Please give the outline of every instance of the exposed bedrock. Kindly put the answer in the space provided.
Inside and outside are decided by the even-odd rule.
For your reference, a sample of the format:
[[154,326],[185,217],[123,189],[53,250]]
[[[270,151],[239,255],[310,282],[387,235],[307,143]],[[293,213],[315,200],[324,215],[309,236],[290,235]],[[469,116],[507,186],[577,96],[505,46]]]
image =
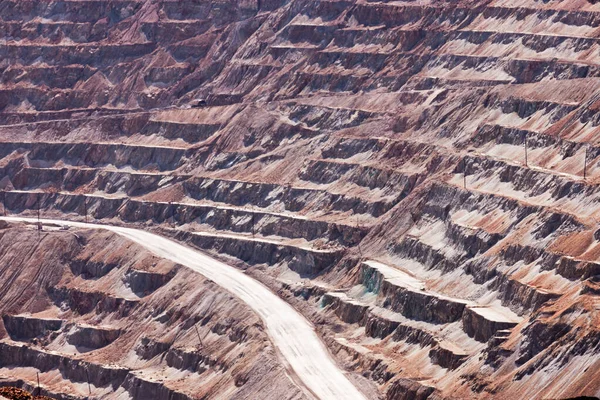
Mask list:
[[120,266],[116,263],[108,263],[100,261],[95,261],[79,259],[76,259],[71,261],[69,265],[72,272],[76,275],[80,275],[86,278],[99,278],[108,274],[112,270]]
[[420,320],[442,323],[455,321],[460,318],[466,305],[454,299],[446,299],[435,296],[396,286],[384,280],[381,289],[381,294],[386,297],[384,305],[388,306],[395,311],[399,312],[408,317]]
[[504,304],[522,312],[529,311],[534,311],[540,308],[541,306],[549,301],[557,299],[562,295],[557,293],[541,288],[537,288],[522,282],[516,279],[509,278],[504,275],[498,275],[495,284],[490,286],[490,288],[496,288],[501,294],[501,299]]
[[213,250],[219,253],[231,255],[249,264],[264,264],[273,265],[284,262],[292,270],[304,276],[314,275],[336,264],[343,255],[343,250],[315,250],[296,246],[256,240],[251,238],[226,237],[198,234],[193,234],[181,232],[177,234],[178,238],[187,240],[202,249]]
[[378,338],[383,338],[389,335],[395,331],[399,327],[400,323],[399,321],[395,321],[391,319],[379,316],[374,313],[368,313],[365,324],[365,332],[368,336]]
[[160,400],[191,400],[194,398],[170,388],[160,382],[147,379],[131,371],[126,377],[122,385],[123,387],[132,398],[141,400],[150,398]]
[[43,372],[57,369],[63,374],[65,378],[77,382],[89,382],[94,385],[100,387],[111,387],[115,389],[121,385],[130,370],[120,367],[97,364],[35,349],[22,345],[13,344],[5,342],[0,342],[0,349],[2,353],[2,357],[0,360],[0,365],[4,367],[11,366],[34,367]]
[[321,304],[325,307],[331,305],[338,317],[343,321],[349,323],[357,323],[361,325],[364,325],[368,310],[369,307],[360,303],[351,301],[344,293],[326,293],[323,297]]
[[[43,373],[54,370],[59,370],[63,377],[73,382],[89,383],[100,388],[109,388],[113,391],[117,391],[121,387],[125,389],[133,399],[143,399],[152,398],[168,400],[174,399],[191,400],[192,398],[185,394],[172,389],[159,381],[148,380],[125,368],[96,364],[42,351],[5,343],[0,343],[0,350],[2,350],[3,358],[0,365],[7,366],[33,367]],[[58,397],[68,399],[78,397],[65,397]]]
[[149,135],[158,135],[167,139],[182,139],[189,143],[197,143],[207,139],[220,129],[222,124],[218,123],[212,124],[191,124],[163,121],[150,120],[142,129],[142,133]]
[[373,201],[350,195],[329,192],[325,190],[318,190],[272,184],[221,180],[217,179],[195,178],[184,182],[184,189],[190,197],[200,200],[204,199],[234,205],[243,205],[252,204],[259,207],[266,207],[275,203],[282,203],[288,211],[299,211],[306,208],[311,208],[316,205],[323,210],[328,209],[338,211],[352,211],[356,213],[368,213],[376,217],[381,215],[388,211],[395,205],[395,201],[387,201],[383,200]]
[[376,268],[372,267],[366,263],[362,263],[361,283],[370,291],[378,294],[383,300],[382,305],[404,315],[409,318],[438,323],[446,323],[455,321],[460,319],[467,303],[457,300],[441,296],[428,293],[423,289],[418,289],[404,285],[403,287],[401,282],[385,279],[385,276]]
[[94,349],[98,349],[106,346],[112,343],[120,336],[121,330],[108,327],[80,325],[74,325],[70,330],[67,336],[67,341],[71,344],[85,348]]
[[70,193],[5,192],[6,208],[13,212],[21,212],[27,209],[37,209],[38,203],[45,210],[59,210],[66,213],[84,214],[87,208],[88,214],[97,219],[117,217],[126,222],[148,222],[177,225],[191,223],[205,224],[218,230],[249,233],[253,232],[267,236],[278,236],[290,238],[303,238],[307,240],[327,239],[331,241],[350,246],[356,245],[369,231],[367,227],[301,218],[255,209],[240,209],[202,205],[161,203],[121,198],[98,197],[86,196]]
[[306,169],[304,169],[300,175],[302,179],[316,183],[326,184],[334,182],[341,179],[369,189],[380,189],[401,194],[399,200],[407,195],[414,186],[419,177],[416,175],[411,176],[390,170],[381,169],[374,167],[361,165],[320,160],[310,162]]
[[159,288],[163,286],[173,278],[177,272],[175,268],[167,273],[162,273],[131,269],[127,271],[124,277],[124,281],[131,289],[135,293],[142,296],[155,291]]
[[165,147],[141,146],[121,144],[75,143],[66,143],[38,142],[34,143],[4,142],[0,144],[0,155],[6,156],[14,152],[27,152],[28,161],[31,166],[48,167],[60,162],[71,166],[99,167],[112,165],[118,168],[129,167],[134,169],[153,168],[162,171],[168,171],[176,169],[182,165],[185,160],[186,150],[181,148]]
[[386,394],[386,400],[441,400],[444,398],[436,391],[435,387],[424,385],[408,379],[401,378],[394,381],[390,386]]
[[5,328],[13,340],[27,340],[41,336],[45,336],[50,331],[57,331],[61,329],[64,321],[59,319],[45,318],[41,318],[24,315],[4,315],[2,317]]
[[115,312],[121,316],[128,316],[140,301],[118,297],[99,291],[86,291],[61,286],[56,287],[48,288],[48,294],[57,306],[66,310],[70,309],[79,314],[87,314],[93,311],[98,314],[109,312]]
[[596,261],[586,260],[579,259],[575,257],[566,256],[549,251],[549,249],[542,249],[530,245],[512,244],[503,248],[500,253],[503,259],[508,263],[513,264],[522,261],[528,264],[536,261],[545,270],[555,270],[560,275],[571,280],[583,280],[600,274],[600,263]]
[[209,369],[222,372],[226,371],[230,367],[222,361],[210,356],[210,354],[203,354],[194,349],[175,349],[171,348],[166,353],[165,359],[168,366],[181,370],[190,370],[196,372],[201,373]]
[[[9,276],[11,269],[27,277],[30,270],[47,280],[56,272],[63,277],[39,292],[33,306],[40,311],[28,315],[24,310],[17,322],[7,314],[0,325],[1,374],[13,380],[23,379],[22,386],[38,378],[46,393],[66,393],[77,398],[88,391],[88,381],[92,397],[111,398],[116,394],[134,399],[194,399],[206,396],[252,398],[243,393],[257,393],[258,398],[269,398],[270,383],[275,383],[287,399],[302,399],[302,393],[287,376],[285,368],[279,363],[259,317],[247,306],[212,282],[193,271],[161,258],[119,235],[101,230],[76,229],[58,230],[47,229],[40,233],[26,224],[12,223],[0,230],[0,245],[3,259],[15,257],[26,261],[0,270],[0,275]],[[32,248],[43,255],[54,268],[38,270],[39,259],[30,260],[20,255],[32,253]],[[62,248],[73,252],[67,257],[50,252],[56,245],[56,237],[70,242]],[[25,291],[12,287],[8,294],[17,293],[14,302],[26,309],[28,305],[19,298]],[[10,245],[5,242],[8,235],[19,232],[21,240]],[[67,263],[77,259],[81,264],[69,268]],[[29,342],[23,347],[11,339]],[[104,275],[102,264],[111,266]],[[35,315],[52,316],[42,318]]]
[[433,346],[437,344],[437,341],[434,335],[429,331],[408,325],[401,324],[397,328],[393,333],[394,340],[404,340],[409,343],[413,343],[418,344],[422,346]]
[[501,316],[498,316],[494,314],[490,315],[488,312],[489,309],[485,307],[475,306],[465,308],[462,321],[465,332],[470,336],[475,338],[476,340],[485,342],[492,338],[497,331],[515,327],[519,323],[516,321],[508,321]]
[[465,256],[456,254],[448,258],[442,248],[434,248],[431,246],[422,242],[418,238],[406,236],[399,243],[391,244],[390,247],[393,252],[399,256],[415,260],[430,268],[440,269],[443,271],[451,271],[457,269],[460,264],[466,260]]
[[365,332],[367,336],[375,338],[385,338],[390,335],[393,341],[402,341],[425,348],[429,347],[429,357],[433,363],[444,368],[453,369],[457,368],[467,360],[469,355],[454,345],[438,338],[433,331],[438,325],[429,326],[429,328],[422,328],[414,324],[415,321],[408,320],[390,311],[354,300],[342,292],[330,292],[324,294],[319,305],[332,310],[339,319],[348,324],[357,324],[365,327]]
[[469,354],[461,354],[452,349],[447,347],[443,343],[439,343],[429,351],[429,356],[433,363],[445,368],[452,369],[456,369],[465,362],[469,358]]
[[[354,1],[350,0],[58,1],[4,0],[0,4],[0,212],[50,218],[114,224],[156,230],[239,267],[290,302],[310,320],[356,386],[368,389],[367,398],[410,399],[565,398],[600,395],[597,354],[600,234],[598,226],[600,147],[596,141],[600,125],[600,5],[597,1],[521,0]],[[33,225],[22,225],[20,233],[0,223],[0,337],[15,349],[0,374],[30,386],[38,368],[47,393],[87,393],[79,363],[91,362],[104,379],[103,365],[119,365],[126,370],[112,377],[121,384],[92,387],[92,397],[153,398],[161,400],[207,398],[298,400],[303,397],[278,360],[260,320],[237,300],[186,269],[132,256],[141,251],[100,238],[92,250],[89,231],[49,225],[38,233]],[[32,355],[14,356],[26,352],[9,339],[28,343]],[[129,257],[103,257],[102,249]]]

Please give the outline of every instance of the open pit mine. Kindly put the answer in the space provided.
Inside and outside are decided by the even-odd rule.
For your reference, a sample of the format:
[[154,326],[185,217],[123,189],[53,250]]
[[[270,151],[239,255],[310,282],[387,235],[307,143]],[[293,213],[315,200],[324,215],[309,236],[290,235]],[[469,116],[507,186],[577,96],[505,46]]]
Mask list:
[[600,1],[587,0],[1,0],[0,11],[0,399],[121,400],[427,400],[462,399],[539,400],[600,397]]

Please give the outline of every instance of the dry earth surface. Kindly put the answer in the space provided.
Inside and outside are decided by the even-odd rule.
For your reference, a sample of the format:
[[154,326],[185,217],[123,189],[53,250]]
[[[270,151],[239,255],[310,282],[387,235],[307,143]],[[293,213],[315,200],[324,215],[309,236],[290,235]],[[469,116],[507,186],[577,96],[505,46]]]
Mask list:
[[[0,198],[5,214],[126,226],[150,231],[207,253],[257,279],[311,322],[340,368],[365,397],[375,399],[550,399],[600,395],[600,3],[592,0],[430,0],[381,2],[360,0],[172,0],[4,0],[0,5]],[[122,236],[100,229],[45,227],[41,234],[28,224],[9,223],[0,230],[0,372],[1,384],[34,389],[38,372],[44,393],[62,399],[95,398],[118,399],[298,399],[310,396],[281,355],[261,315],[225,287]]]

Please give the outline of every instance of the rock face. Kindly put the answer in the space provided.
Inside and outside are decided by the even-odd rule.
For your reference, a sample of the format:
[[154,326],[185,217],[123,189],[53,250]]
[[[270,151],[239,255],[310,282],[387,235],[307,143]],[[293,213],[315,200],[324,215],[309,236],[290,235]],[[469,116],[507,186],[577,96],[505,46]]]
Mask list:
[[[248,397],[243,393],[255,393],[262,398],[305,398],[286,374],[285,369],[279,362],[258,317],[244,304],[201,276],[147,253],[144,249],[118,236],[97,231],[57,231],[40,233],[24,226],[10,226],[1,231],[0,241],[2,269],[0,277],[1,282],[12,282],[0,295],[0,308],[3,314],[0,326],[0,385],[17,385],[29,390],[36,387],[38,372],[43,393],[59,399],[82,399],[88,397],[88,381],[94,398],[128,397],[134,399],[195,399],[207,396]],[[65,261],[65,254],[80,267],[72,270]],[[103,274],[88,275],[82,265],[93,265],[92,270]],[[276,390],[268,389],[271,381],[279,386]],[[141,279],[141,283],[131,284],[134,279]],[[35,288],[35,297],[27,293]]]
[[[588,0],[472,0],[372,1],[352,0],[62,1],[6,0],[0,3],[0,198],[3,213],[94,221],[154,229],[247,270],[309,317],[333,353],[372,398],[560,398],[600,395],[600,327],[599,143],[600,60],[597,33],[600,26],[600,3]],[[11,381],[31,385],[29,360],[55,360],[73,353],[100,368],[113,362],[126,369],[114,386],[135,399],[156,392],[162,398],[194,398],[191,387],[205,387],[208,373],[222,377],[207,397],[266,398],[256,383],[261,370],[272,386],[292,387],[268,349],[254,315],[227,297],[225,310],[203,304],[204,316],[189,299],[162,303],[153,296],[189,281],[208,288],[206,296],[226,296],[214,287],[172,265],[147,265],[128,249],[105,246],[90,234],[44,231],[38,244],[31,235],[23,248],[14,247],[23,240],[2,224],[0,232],[0,309],[5,350],[19,355]],[[121,345],[153,367],[191,370],[180,387],[136,370],[138,364],[114,359],[110,349]],[[205,330],[237,350],[216,346],[194,353],[190,318],[199,323],[210,315]],[[80,375],[66,373],[63,395],[80,395]],[[153,327],[135,340],[127,325],[138,317]],[[244,351],[241,370],[231,359]],[[47,382],[62,381],[47,370]],[[45,252],[43,258],[31,253],[38,246]]]
[[15,340],[32,339],[44,334],[48,331],[57,331],[61,329],[63,321],[59,319],[38,318],[26,316],[12,315],[5,315],[2,317],[3,321],[4,327],[14,341]]

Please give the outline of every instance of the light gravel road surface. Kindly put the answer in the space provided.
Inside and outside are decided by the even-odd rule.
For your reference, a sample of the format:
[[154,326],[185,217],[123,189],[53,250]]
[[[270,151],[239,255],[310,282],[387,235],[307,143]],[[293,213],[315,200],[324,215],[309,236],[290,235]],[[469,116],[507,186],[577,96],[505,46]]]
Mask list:
[[[344,373],[336,364],[309,322],[296,310],[261,283],[238,269],[169,239],[143,230],[106,225],[92,224],[62,220],[41,219],[42,224],[52,224],[86,228],[110,230],[135,242],[161,257],[183,265],[205,276],[240,299],[253,309],[264,321],[269,336],[291,370],[307,395],[323,400],[366,400],[365,396],[353,385]],[[1,220],[37,223],[37,218],[6,217]]]

